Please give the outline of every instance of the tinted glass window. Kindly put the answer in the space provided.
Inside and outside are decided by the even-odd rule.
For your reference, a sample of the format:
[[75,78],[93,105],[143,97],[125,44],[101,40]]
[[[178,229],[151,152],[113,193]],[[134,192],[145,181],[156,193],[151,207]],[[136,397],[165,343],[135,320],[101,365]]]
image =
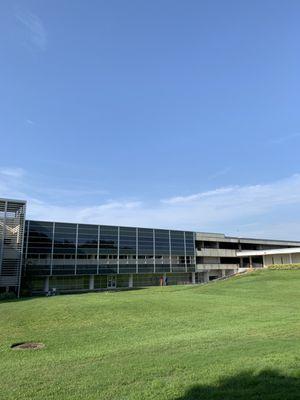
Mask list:
[[171,254],[174,255],[183,255],[185,254],[184,237],[184,232],[178,231],[171,231]]
[[158,255],[169,255],[170,251],[169,240],[169,231],[167,230],[155,230],[155,254]]
[[30,221],[29,225],[27,242],[28,244],[27,253],[51,253],[52,247],[53,227],[53,223],[42,222]]
[[154,251],[153,229],[143,229],[139,228],[138,231],[138,254],[141,255],[153,255]]
[[185,232],[186,244],[186,254],[189,255],[194,255],[195,253],[195,243],[194,236],[193,232]]
[[105,226],[101,225],[100,228],[100,254],[107,254],[111,253],[113,254],[117,254],[118,250],[118,229],[117,227]]
[[120,255],[123,254],[135,254],[136,252],[136,228],[128,228],[120,227],[120,250],[119,248]]
[[78,256],[81,254],[93,254],[97,255],[98,249],[98,226],[92,225],[79,225],[78,228],[78,248],[77,252]]
[[76,243],[76,224],[72,224],[56,223],[55,225],[54,240],[54,253],[66,253],[68,254],[75,253]]

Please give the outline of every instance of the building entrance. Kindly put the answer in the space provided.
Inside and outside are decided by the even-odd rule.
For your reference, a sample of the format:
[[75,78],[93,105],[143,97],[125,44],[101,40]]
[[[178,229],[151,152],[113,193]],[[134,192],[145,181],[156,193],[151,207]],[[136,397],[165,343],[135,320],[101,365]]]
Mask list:
[[116,287],[116,285],[117,279],[115,275],[112,275],[107,277],[107,288],[110,289],[115,289]]

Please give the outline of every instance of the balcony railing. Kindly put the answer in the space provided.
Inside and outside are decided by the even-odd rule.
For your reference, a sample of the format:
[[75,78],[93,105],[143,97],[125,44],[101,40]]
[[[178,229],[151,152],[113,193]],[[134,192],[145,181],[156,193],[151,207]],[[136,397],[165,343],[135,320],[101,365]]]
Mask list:
[[196,271],[200,272],[203,271],[210,270],[214,270],[231,269],[229,270],[236,269],[237,269],[241,266],[238,264],[222,264],[216,263],[214,264],[197,264],[196,267]]
[[[84,259],[53,259],[51,263],[51,259],[31,259],[27,261],[27,265],[40,266],[47,266],[64,265],[68,266],[73,265],[89,265],[118,265],[117,259],[110,260]],[[129,261],[120,260],[119,264],[124,266],[129,265],[136,264],[136,260],[127,260]],[[146,262],[143,260],[139,260],[138,264],[147,266],[148,265],[154,265],[153,259]],[[172,263],[172,267],[185,268],[185,263]],[[164,263],[160,260],[155,263],[156,266],[165,265],[170,265],[170,263]],[[195,263],[187,263],[187,267],[194,267]]]
[[197,250],[197,256],[206,257],[236,257],[236,251],[238,250],[230,249],[208,249],[204,248],[200,250]]

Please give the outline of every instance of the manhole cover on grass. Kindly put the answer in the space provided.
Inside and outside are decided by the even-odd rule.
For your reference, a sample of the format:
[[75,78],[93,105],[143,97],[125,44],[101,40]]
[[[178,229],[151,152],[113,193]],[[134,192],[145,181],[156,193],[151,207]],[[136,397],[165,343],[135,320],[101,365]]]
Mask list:
[[11,348],[15,350],[23,350],[30,349],[32,350],[37,349],[41,349],[45,347],[46,346],[42,343],[30,342],[23,342],[19,343],[16,343],[11,345]]

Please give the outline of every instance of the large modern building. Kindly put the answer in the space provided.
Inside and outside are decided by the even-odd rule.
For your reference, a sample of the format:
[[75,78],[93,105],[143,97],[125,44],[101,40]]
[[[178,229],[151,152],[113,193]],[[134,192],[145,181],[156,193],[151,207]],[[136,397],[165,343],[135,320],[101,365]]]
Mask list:
[[26,201],[0,199],[0,291],[14,291],[18,293],[37,294],[46,293],[54,289],[59,292],[94,291],[108,289],[153,286],[166,282],[171,285],[176,284],[197,284],[236,273],[250,267],[261,268],[269,264],[300,262],[300,242],[229,237],[222,234],[204,233],[187,231],[87,224],[25,220]]

